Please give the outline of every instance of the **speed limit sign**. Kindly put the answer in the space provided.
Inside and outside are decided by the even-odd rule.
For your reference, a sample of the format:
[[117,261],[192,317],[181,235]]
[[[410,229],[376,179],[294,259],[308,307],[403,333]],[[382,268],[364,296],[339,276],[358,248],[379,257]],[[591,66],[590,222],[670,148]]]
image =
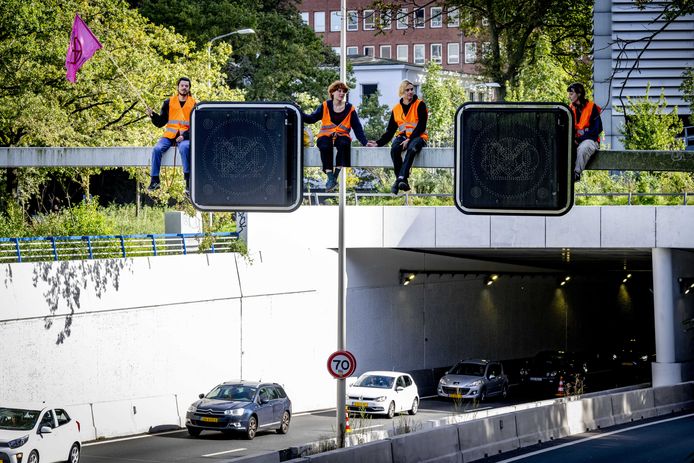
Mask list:
[[356,360],[353,354],[348,351],[337,351],[330,355],[327,364],[328,370],[333,377],[337,379],[343,379],[352,375],[356,369]]

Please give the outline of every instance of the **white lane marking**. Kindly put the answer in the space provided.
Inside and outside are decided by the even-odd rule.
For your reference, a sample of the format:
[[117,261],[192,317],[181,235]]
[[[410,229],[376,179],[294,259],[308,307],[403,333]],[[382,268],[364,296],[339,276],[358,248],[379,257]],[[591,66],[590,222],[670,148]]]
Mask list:
[[237,452],[242,451],[248,450],[245,448],[238,448],[240,449],[235,449],[224,451],[208,454],[202,455],[202,457],[210,457],[225,454]]
[[81,444],[84,447],[86,447],[99,445],[112,443],[125,441],[146,438],[155,437],[160,435],[164,435],[183,432],[185,430],[184,429],[176,430],[151,434],[144,435],[140,435],[129,437],[99,441],[88,443]]
[[685,418],[694,417],[694,413],[686,415],[667,419],[665,420],[642,424],[627,428],[592,436],[579,440],[558,445],[545,449],[536,451],[508,459],[499,461],[498,463],[506,463],[521,460],[533,456],[558,449],[586,442],[591,440],[605,437],[641,428],[664,423]]

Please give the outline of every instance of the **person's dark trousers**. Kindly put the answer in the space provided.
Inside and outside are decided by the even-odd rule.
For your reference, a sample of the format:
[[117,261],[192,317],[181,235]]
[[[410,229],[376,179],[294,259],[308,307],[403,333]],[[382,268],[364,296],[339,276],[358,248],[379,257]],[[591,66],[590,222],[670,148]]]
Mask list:
[[393,141],[391,147],[391,157],[393,164],[395,176],[398,178],[402,177],[406,181],[408,178],[415,158],[426,144],[426,142],[420,137],[416,137],[409,142],[405,154],[404,161],[403,161],[401,144],[406,140],[406,136],[397,136]]
[[[324,173],[325,172],[332,171],[334,166],[335,165],[342,167],[351,167],[351,153],[350,149],[351,145],[351,141],[349,137],[343,136],[337,136],[334,141],[332,136],[328,136],[318,137],[316,144],[319,149]],[[333,163],[333,147],[337,148],[337,153],[334,165]]]

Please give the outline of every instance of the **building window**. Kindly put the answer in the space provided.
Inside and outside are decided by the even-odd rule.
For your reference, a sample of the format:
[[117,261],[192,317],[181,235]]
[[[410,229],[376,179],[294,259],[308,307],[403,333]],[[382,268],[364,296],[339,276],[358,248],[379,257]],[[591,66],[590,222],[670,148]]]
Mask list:
[[489,42],[483,42],[482,45],[481,50],[483,58],[489,58],[491,55],[491,43]]
[[392,21],[391,16],[391,12],[389,11],[385,11],[381,13],[380,14],[380,27],[383,29],[391,29],[391,25]]
[[415,28],[424,28],[425,26],[425,10],[422,8],[414,11],[414,24]]
[[477,44],[474,42],[465,42],[465,64],[471,64],[477,62]]
[[365,56],[369,56],[374,57],[375,47],[373,46],[364,46],[363,49],[363,53]]
[[362,84],[362,102],[367,98],[377,93],[378,91],[378,85],[376,84]]
[[338,57],[339,56],[341,55],[341,47],[332,47],[332,49]]
[[430,11],[431,16],[430,25],[431,28],[441,28],[443,21],[443,11],[442,7],[432,7]]
[[397,45],[396,51],[397,55],[397,60],[407,62],[408,60],[408,45]]
[[399,29],[407,29],[408,27],[408,12],[407,8],[402,8],[398,11],[397,18],[397,24],[396,28]]
[[425,45],[423,44],[415,44],[413,47],[413,54],[414,56],[413,60],[414,64],[424,64],[425,62]]
[[317,32],[325,32],[325,13],[321,11],[319,12],[314,12],[314,31]]
[[381,45],[380,48],[380,57],[386,59],[391,59],[391,46],[389,45]]
[[346,48],[347,56],[353,56],[358,55],[358,47],[355,46],[351,46]]
[[447,64],[460,64],[460,51],[459,42],[447,43]]
[[431,61],[441,64],[442,62],[442,45],[440,44],[431,44]]
[[307,25],[309,24],[309,13],[307,12],[301,12],[301,18],[303,23]]
[[358,12],[353,10],[348,12],[347,21],[347,30],[350,31],[357,31],[358,29]]
[[447,12],[447,23],[448,27],[458,27],[459,25],[459,10],[457,9],[449,9]]
[[333,32],[337,32],[341,31],[341,12],[339,11],[332,11],[330,17],[330,31]]
[[374,30],[375,28],[375,19],[374,10],[364,10],[363,13],[363,30]]

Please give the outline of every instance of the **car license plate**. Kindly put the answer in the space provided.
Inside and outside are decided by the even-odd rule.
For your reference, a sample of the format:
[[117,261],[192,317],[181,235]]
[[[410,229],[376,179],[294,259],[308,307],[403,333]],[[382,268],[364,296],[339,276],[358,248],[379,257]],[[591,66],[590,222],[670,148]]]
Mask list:
[[456,398],[458,399],[462,398],[462,394],[458,393],[454,393],[450,394],[451,399],[452,398]]
[[363,408],[367,408],[368,406],[368,402],[354,402],[354,406],[356,407]]
[[203,416],[202,418],[201,416],[201,421],[206,422],[210,422],[215,423],[219,422],[219,418],[213,417],[207,417]]
[[543,378],[541,377],[529,377],[530,381],[534,381],[538,382],[543,380]]

